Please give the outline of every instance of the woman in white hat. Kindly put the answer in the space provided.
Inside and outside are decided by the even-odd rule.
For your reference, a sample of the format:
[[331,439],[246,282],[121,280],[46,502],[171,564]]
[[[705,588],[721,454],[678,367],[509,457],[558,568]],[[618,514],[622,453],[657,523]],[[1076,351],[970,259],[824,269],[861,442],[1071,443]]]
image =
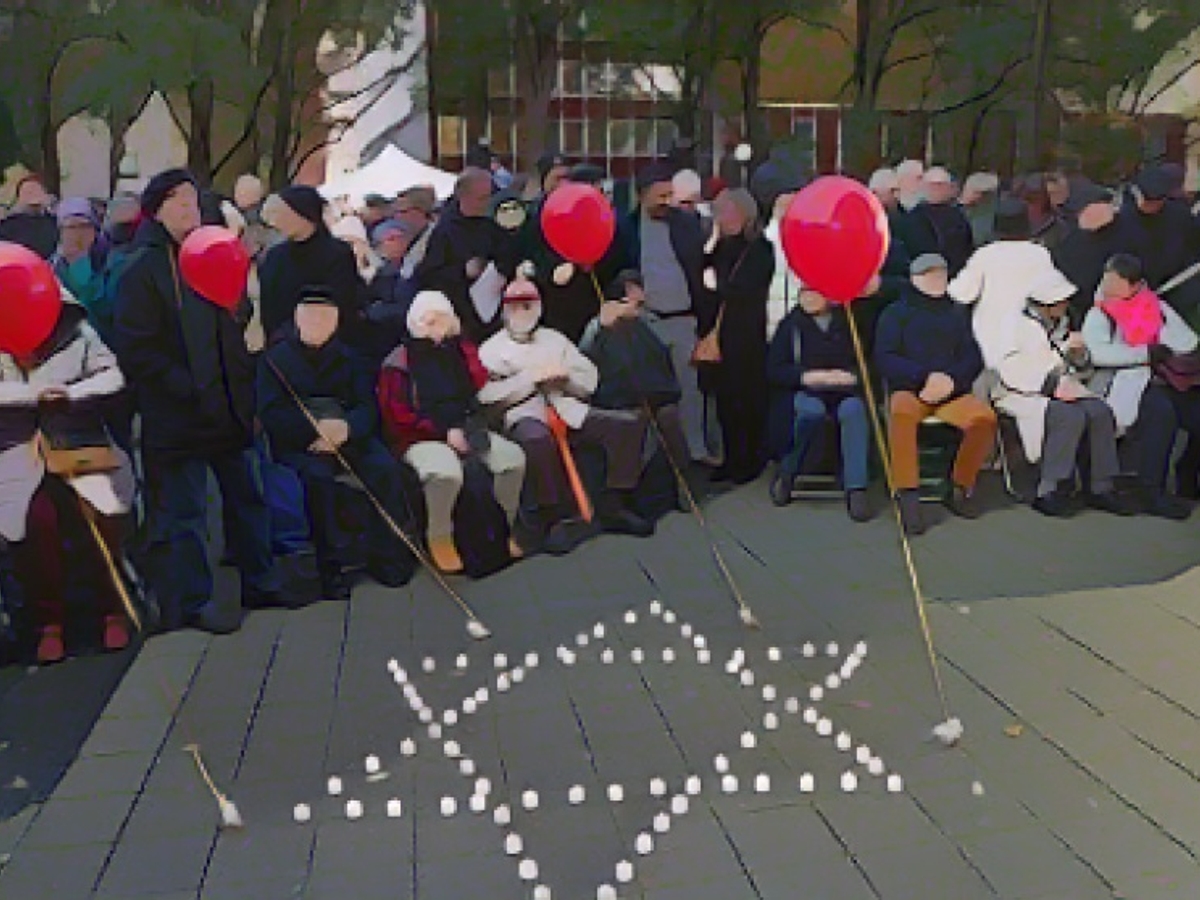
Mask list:
[[996,390],[996,407],[1016,419],[1027,459],[1042,463],[1034,508],[1047,516],[1066,517],[1077,511],[1075,494],[1077,464],[1086,441],[1088,463],[1082,497],[1085,506],[1120,515],[1133,514],[1132,505],[1116,491],[1114,480],[1120,470],[1116,444],[1116,421],[1108,404],[1084,386],[1091,369],[1090,353],[1080,334],[1071,331],[1068,316],[1070,298],[1076,293],[1076,287],[1055,269],[1039,277],[1029,288],[1027,306],[1011,326],[1012,346],[997,365],[1001,383]]

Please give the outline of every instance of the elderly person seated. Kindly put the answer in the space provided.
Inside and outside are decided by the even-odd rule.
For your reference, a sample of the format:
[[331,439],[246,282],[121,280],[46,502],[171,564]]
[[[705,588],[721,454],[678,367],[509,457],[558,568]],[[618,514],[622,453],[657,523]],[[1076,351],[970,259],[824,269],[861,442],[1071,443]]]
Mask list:
[[527,458],[533,513],[527,524],[534,540],[545,537],[544,549],[553,554],[566,553],[589,535],[589,529],[578,526],[575,512],[585,498],[572,497],[568,475],[553,429],[564,422],[570,444],[602,448],[607,462],[606,487],[595,502],[596,519],[606,531],[649,537],[654,526],[633,512],[632,501],[642,470],[641,454],[646,424],[637,413],[597,409],[588,402],[599,382],[597,367],[562,334],[540,325],[542,306],[537,287],[521,277],[506,288],[502,310],[503,329],[480,347],[480,358],[491,378],[479,393],[479,400],[502,414],[507,435],[524,449]]
[[[67,612],[66,575],[81,572],[100,590],[104,649],[119,650],[128,644],[128,630],[110,561],[121,559],[121,538],[136,488],[130,458],[112,443],[104,423],[103,402],[124,389],[125,382],[114,355],[87,323],[83,308],[66,296],[53,331],[28,357],[0,352],[0,536],[9,543],[18,580],[31,600],[38,631],[37,660],[41,665],[59,662],[65,657],[64,626]],[[70,525],[82,525],[88,540],[75,550],[86,558],[67,557],[64,535]]]
[[1027,307],[1011,328],[1012,346],[997,365],[1000,382],[995,392],[996,406],[1016,420],[1027,459],[1032,463],[1042,462],[1034,509],[1050,517],[1068,517],[1076,511],[1075,491],[1078,467],[1084,490],[1083,501],[1086,506],[1119,515],[1133,514],[1133,507],[1116,491],[1115,480],[1120,471],[1116,443],[1116,423],[1110,407],[1084,385],[1091,372],[1091,359],[1081,334],[1071,331],[1068,313],[1075,286],[1055,270],[1041,276],[1029,287]]
[[1191,441],[1200,440],[1200,389],[1178,390],[1155,375],[1154,366],[1170,359],[1173,355],[1194,353],[1200,340],[1182,318],[1147,286],[1140,259],[1127,253],[1110,257],[1097,292],[1096,302],[1084,320],[1082,333],[1097,373],[1088,386],[1111,406],[1120,431],[1136,427],[1138,452],[1137,472],[1145,514],[1182,521],[1190,516],[1192,505],[1168,492],[1167,479],[1178,430],[1185,429]]
[[963,436],[951,475],[952,488],[946,504],[953,513],[966,518],[977,518],[980,514],[975,490],[977,477],[994,445],[997,423],[993,409],[970,392],[983,369],[982,355],[963,310],[947,296],[948,270],[946,260],[938,254],[924,254],[913,261],[910,268],[912,282],[899,301],[889,306],[879,318],[874,359],[890,393],[889,443],[894,484],[906,533],[917,535],[927,530],[920,507],[919,485],[918,428],[930,415],[960,430]]
[[770,428],[771,449],[780,462],[769,492],[776,507],[790,503],[794,482],[821,428],[828,419],[837,423],[840,430],[841,479],[849,515],[854,521],[863,522],[872,518],[866,491],[868,484],[869,429],[846,307],[834,307],[823,295],[809,288],[800,292],[799,305],[782,320],[769,348],[766,374],[771,388]]
[[[338,480],[353,475],[379,501],[394,523],[411,535],[412,517],[400,469],[377,436],[378,415],[372,373],[337,336],[339,310],[328,289],[306,288],[294,312],[295,325],[267,350],[259,367],[257,385],[259,417],[276,460],[296,471],[304,485],[323,598],[348,601],[351,587],[346,570],[345,547],[339,542],[336,521]],[[367,530],[367,574],[389,588],[406,584],[412,575],[416,564],[405,543],[381,515],[376,517]]]
[[[461,336],[461,325],[448,298],[438,292],[421,292],[408,310],[408,339],[385,359],[377,387],[385,438],[392,452],[414,468],[423,485],[428,516],[426,540],[434,564],[445,574],[462,572],[463,562],[455,543],[453,511],[464,482],[464,469],[470,465],[482,466],[494,478],[494,493],[511,526],[516,522],[525,470],[525,455],[518,445],[488,430],[476,393],[489,381],[475,345]],[[521,546],[510,537],[508,550],[512,559],[524,556]]]

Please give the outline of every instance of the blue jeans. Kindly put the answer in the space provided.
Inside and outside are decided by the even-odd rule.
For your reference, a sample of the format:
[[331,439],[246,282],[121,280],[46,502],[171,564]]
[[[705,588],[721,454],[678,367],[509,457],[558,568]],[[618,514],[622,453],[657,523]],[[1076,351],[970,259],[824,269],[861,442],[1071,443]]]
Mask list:
[[271,551],[271,523],[253,448],[205,458],[161,460],[149,455],[145,461],[147,501],[146,574],[160,601],[165,628],[181,627],[212,600],[213,578],[208,549],[208,471],[216,477],[226,514],[222,518],[231,533],[224,535],[241,576],[243,594],[277,592],[280,586]]
[[867,487],[869,480],[868,470],[869,428],[865,404],[859,396],[819,396],[801,391],[794,396],[793,440],[791,449],[782,462],[783,471],[793,477],[798,473],[819,429],[829,416],[835,416],[840,428],[840,448],[842,484],[845,490],[861,490]]

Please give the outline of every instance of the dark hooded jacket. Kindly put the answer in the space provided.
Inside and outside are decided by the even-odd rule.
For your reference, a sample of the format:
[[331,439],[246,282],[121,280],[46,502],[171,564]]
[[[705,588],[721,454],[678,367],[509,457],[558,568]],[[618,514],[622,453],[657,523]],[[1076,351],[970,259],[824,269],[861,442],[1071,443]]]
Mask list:
[[134,387],[142,423],[142,447],[148,454],[169,459],[199,458],[246,448],[250,443],[254,418],[254,366],[244,339],[244,320],[199,296],[178,274],[178,247],[161,223],[149,219],[139,228],[134,253],[120,279],[114,309],[114,349],[124,373]]
[[499,313],[491,322],[483,322],[469,294],[472,282],[467,273],[467,263],[474,259],[493,262],[502,276],[511,281],[518,265],[516,240],[489,216],[469,217],[462,214],[456,204],[452,203],[439,219],[430,237],[425,256],[414,272],[413,279],[418,290],[430,290],[442,292],[449,298],[462,325],[464,336],[479,344],[499,328]]
[[328,289],[339,310],[339,337],[351,344],[355,344],[363,331],[361,320],[368,290],[358,273],[354,252],[349,244],[334,237],[324,225],[318,225],[314,234],[305,241],[285,240],[266,251],[259,269],[262,324],[267,337],[275,337],[282,327],[292,324],[294,311],[307,287],[322,287]]
[[0,240],[19,244],[33,251],[44,259],[49,259],[57,249],[59,237],[59,230],[55,217],[48,213],[36,212],[16,212],[0,220]]
[[[348,449],[352,450],[373,438],[377,432],[378,418],[372,373],[364,362],[336,337],[320,348],[311,348],[304,345],[293,327],[282,332],[278,341],[266,351],[258,371],[259,415],[275,454],[281,459],[304,454],[317,437],[311,423],[298,406],[289,388],[303,401],[315,419],[325,418],[335,406],[349,426]],[[280,378],[280,374],[288,381],[286,386]]]

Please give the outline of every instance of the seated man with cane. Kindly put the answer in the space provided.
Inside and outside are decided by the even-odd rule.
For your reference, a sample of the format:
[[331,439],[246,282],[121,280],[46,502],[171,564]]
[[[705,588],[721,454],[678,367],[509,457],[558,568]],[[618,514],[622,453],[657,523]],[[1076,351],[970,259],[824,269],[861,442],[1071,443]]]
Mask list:
[[259,416],[276,460],[296,471],[304,484],[323,598],[348,601],[350,589],[341,548],[335,538],[338,476],[357,476],[373,501],[384,507],[392,523],[377,515],[368,532],[368,574],[384,586],[397,587],[410,581],[416,560],[392,525],[410,531],[413,519],[399,466],[377,436],[378,417],[372,374],[336,335],[339,311],[329,290],[307,287],[295,311],[295,329],[265,352],[258,374]]
[[544,548],[555,555],[568,552],[589,534],[577,521],[591,522],[592,506],[576,470],[570,444],[597,445],[603,449],[607,463],[606,487],[596,502],[595,517],[606,531],[649,537],[654,527],[631,510],[631,499],[641,473],[641,453],[646,424],[637,413],[596,409],[587,402],[599,383],[596,367],[566,337],[551,329],[539,327],[543,304],[535,284],[519,277],[505,291],[502,313],[504,329],[481,345],[479,357],[492,378],[480,391],[479,401],[502,412],[507,433],[525,452],[528,463],[528,484],[535,509],[531,519],[524,522],[535,539],[545,536]]

